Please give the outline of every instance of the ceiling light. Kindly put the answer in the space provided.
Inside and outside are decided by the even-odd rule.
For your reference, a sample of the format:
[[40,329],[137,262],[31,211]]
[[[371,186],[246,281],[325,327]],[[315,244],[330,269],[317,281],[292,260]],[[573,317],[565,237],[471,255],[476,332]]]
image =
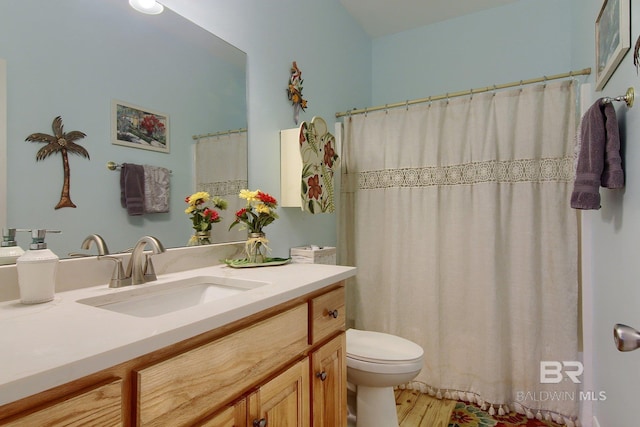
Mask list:
[[162,13],[164,9],[164,6],[155,0],[128,0],[131,7],[138,11],[146,14],[150,14],[154,15]]

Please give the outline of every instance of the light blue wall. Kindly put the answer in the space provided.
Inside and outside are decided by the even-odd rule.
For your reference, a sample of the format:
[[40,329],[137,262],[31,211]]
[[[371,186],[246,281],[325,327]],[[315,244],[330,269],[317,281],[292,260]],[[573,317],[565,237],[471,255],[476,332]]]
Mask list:
[[[590,228],[588,236],[593,242],[591,249],[593,259],[588,268],[591,272],[593,283],[592,307],[593,313],[594,390],[606,392],[607,399],[594,404],[594,413],[601,427],[638,425],[637,418],[631,408],[636,406],[640,381],[640,351],[621,353],[615,349],[612,334],[613,324],[624,323],[640,329],[640,266],[638,262],[640,233],[640,120],[640,111],[638,105],[630,109],[618,102],[616,106],[622,138],[626,185],[624,190],[616,191],[601,189],[602,201],[602,210],[585,212],[583,217]],[[572,0],[574,15],[572,31],[572,61],[574,65],[589,64],[595,71],[594,23],[602,4],[602,0]],[[630,85],[640,90],[640,79],[633,64],[633,46],[639,34],[640,10],[635,1],[631,4],[631,49],[623,59],[615,73],[601,92],[591,92],[592,100],[605,96],[615,96],[624,94]],[[595,89],[595,75],[591,74],[588,80]]]
[[539,0],[535,1],[523,1],[373,40],[373,84],[372,95],[374,106],[493,85],[565,72],[570,69],[570,29],[571,12],[569,0]]
[[[371,40],[347,13],[338,0],[285,0],[273,1],[251,0],[212,0],[196,2],[185,0],[166,0],[165,4],[248,53],[249,143],[249,185],[270,193],[278,199],[280,192],[280,168],[279,129],[294,128],[293,111],[285,95],[292,61],[296,61],[302,72],[304,97],[309,101],[307,111],[300,114],[300,120],[310,120],[315,116],[322,116],[333,129],[334,114],[355,105],[366,105],[370,104],[371,72]],[[332,214],[311,215],[294,208],[280,208],[280,219],[266,228],[274,256],[287,256],[290,247],[306,244],[336,245],[336,216]]]

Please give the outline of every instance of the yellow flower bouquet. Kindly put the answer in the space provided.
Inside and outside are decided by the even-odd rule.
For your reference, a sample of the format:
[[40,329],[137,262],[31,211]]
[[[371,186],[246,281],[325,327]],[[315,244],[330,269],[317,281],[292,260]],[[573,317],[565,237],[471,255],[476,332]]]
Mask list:
[[277,200],[270,195],[259,190],[253,191],[244,189],[239,192],[239,197],[247,201],[246,206],[235,213],[235,220],[230,224],[229,230],[240,223],[249,233],[245,248],[247,253],[249,262],[256,263],[264,262],[265,258],[262,248],[269,250],[267,245],[268,241],[264,235],[263,228],[272,223],[278,216],[275,210],[277,207]]
[[210,244],[210,232],[213,224],[221,221],[222,219],[217,209],[222,210],[227,208],[227,201],[217,196],[212,198],[208,192],[201,191],[193,194],[185,198],[185,202],[189,205],[185,210],[186,215],[190,215],[195,233],[189,240],[189,245],[206,244]]

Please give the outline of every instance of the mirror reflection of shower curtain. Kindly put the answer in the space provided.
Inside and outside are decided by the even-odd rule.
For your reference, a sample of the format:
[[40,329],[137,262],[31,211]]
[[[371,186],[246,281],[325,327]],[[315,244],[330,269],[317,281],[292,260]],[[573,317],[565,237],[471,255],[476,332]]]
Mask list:
[[432,394],[493,405],[494,410],[517,409],[528,414],[576,420],[578,413],[578,385],[551,374],[546,384],[540,376],[542,362],[558,363],[577,360],[577,291],[577,214],[568,207],[573,181],[573,146],[575,131],[575,82],[563,81],[499,92],[371,113],[346,117],[339,234],[340,262],[358,267],[357,277],[347,286],[349,320],[356,328],[392,333],[414,341],[425,349],[424,365],[415,385]]
[[221,212],[222,221],[213,225],[211,239],[213,243],[236,241],[244,241],[247,237],[247,232],[236,227],[230,231],[227,231],[235,216],[235,212],[244,207],[245,201],[238,197],[240,190],[247,188],[247,131],[243,132],[235,132],[223,135],[200,138],[195,145],[195,163],[196,191],[208,191],[212,197],[219,196],[228,201],[228,209]]

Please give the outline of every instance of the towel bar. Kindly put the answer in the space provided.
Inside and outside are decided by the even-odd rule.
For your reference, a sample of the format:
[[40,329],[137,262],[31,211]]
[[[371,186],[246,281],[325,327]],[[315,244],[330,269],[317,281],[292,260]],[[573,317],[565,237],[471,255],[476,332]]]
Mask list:
[[[106,163],[107,170],[108,169],[114,171],[121,168],[122,166],[122,165],[112,161],[110,161]],[[172,170],[169,170],[169,173],[172,173]]]
[[633,107],[635,95],[635,92],[633,87],[629,87],[626,92],[625,95],[612,98],[611,97],[607,97],[603,98],[603,102],[606,103],[610,103],[614,101],[624,101],[629,108]]

